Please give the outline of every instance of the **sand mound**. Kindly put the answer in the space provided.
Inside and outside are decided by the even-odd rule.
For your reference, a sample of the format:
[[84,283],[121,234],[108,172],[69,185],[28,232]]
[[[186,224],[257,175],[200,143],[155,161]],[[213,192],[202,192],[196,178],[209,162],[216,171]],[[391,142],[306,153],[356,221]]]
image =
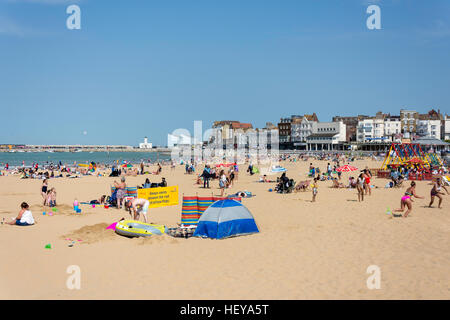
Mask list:
[[81,243],[89,244],[97,242],[104,240],[111,240],[118,236],[111,230],[106,230],[109,224],[105,223],[100,223],[95,225],[85,226],[70,233],[65,235],[61,236],[62,239],[70,239],[77,240],[79,239],[83,241]]

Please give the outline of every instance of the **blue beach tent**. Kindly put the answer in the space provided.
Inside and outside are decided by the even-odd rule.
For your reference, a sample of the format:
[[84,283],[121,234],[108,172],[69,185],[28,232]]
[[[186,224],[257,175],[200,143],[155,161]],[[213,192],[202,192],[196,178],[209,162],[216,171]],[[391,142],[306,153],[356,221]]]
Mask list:
[[221,239],[236,236],[250,234],[259,232],[258,228],[252,215],[247,208],[237,201],[230,199],[215,201],[210,207],[208,207],[199,220],[198,224],[193,236],[214,238],[215,239]]

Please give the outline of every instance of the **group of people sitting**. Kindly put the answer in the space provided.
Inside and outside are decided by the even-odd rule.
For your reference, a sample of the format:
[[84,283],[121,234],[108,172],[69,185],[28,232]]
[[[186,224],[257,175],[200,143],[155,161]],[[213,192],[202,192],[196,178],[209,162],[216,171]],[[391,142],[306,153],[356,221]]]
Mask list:
[[286,175],[285,171],[281,176],[282,177],[277,178],[277,184],[275,188],[275,191],[279,193],[288,193],[292,192],[295,185],[295,183],[293,179],[289,179]]
[[21,175],[20,178],[23,179],[46,179],[58,177],[63,177],[62,173],[56,174],[53,170],[49,172],[49,171],[42,172],[32,168],[19,168],[17,172],[17,173]]
[[310,164],[309,171],[308,177],[309,177],[313,178],[317,176],[318,181],[334,180],[332,174],[335,173],[337,174],[337,177],[340,181],[341,177],[341,172],[336,170],[339,166],[339,160],[337,160],[335,165],[333,166],[329,163],[327,164],[327,168],[325,173],[321,172],[320,168],[318,167],[314,167],[311,162]]
[[167,187],[167,183],[164,177],[163,177],[161,182],[159,183],[151,183],[149,179],[148,178],[146,179],[144,184],[141,185],[143,186],[138,186],[139,190],[141,188],[150,188],[163,187]]
[[195,166],[191,163],[187,163],[186,161],[185,168],[185,173],[188,174],[193,174],[195,171]]

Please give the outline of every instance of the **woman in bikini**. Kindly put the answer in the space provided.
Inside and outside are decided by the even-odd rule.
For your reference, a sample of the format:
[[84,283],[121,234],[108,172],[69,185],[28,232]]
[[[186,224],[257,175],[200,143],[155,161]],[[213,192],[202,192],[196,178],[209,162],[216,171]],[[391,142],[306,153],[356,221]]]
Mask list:
[[46,179],[44,179],[43,182],[41,189],[41,195],[43,198],[44,202],[43,203],[45,207],[47,201],[48,185],[48,180]]
[[365,194],[370,196],[371,194],[371,184],[370,186],[371,178],[371,174],[369,170],[368,169],[364,169],[363,174],[364,180],[364,184]]
[[412,201],[413,203],[412,197],[422,199],[425,197],[421,197],[416,194],[415,189],[416,184],[413,180],[410,187],[408,187],[404,195],[401,199],[401,207],[400,209],[396,209],[395,212],[403,212],[406,206],[408,209],[403,216],[405,219],[412,210]]
[[358,193],[358,201],[364,201],[364,175],[361,173],[358,177],[357,179],[356,186]]
[[440,177],[439,177],[435,180],[437,181],[433,183],[433,187],[431,191],[431,200],[429,204],[430,209],[431,208],[434,201],[435,197],[438,197],[439,199],[438,208],[442,209],[441,208],[441,204],[443,199],[442,196],[445,193],[441,192],[441,188],[445,188],[444,189],[449,195],[449,191],[446,188],[442,183],[442,181]]

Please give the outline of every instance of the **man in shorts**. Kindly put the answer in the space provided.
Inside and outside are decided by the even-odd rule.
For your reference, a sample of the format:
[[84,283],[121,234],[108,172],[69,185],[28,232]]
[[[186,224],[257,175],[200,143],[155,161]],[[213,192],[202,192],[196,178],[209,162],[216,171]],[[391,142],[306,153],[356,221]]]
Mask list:
[[132,200],[130,200],[126,202],[126,207],[129,211],[129,212],[133,219],[138,221],[140,213],[142,213],[143,214],[145,223],[148,223],[147,216],[147,214],[149,206],[149,201],[145,199],[139,198],[135,198]]

